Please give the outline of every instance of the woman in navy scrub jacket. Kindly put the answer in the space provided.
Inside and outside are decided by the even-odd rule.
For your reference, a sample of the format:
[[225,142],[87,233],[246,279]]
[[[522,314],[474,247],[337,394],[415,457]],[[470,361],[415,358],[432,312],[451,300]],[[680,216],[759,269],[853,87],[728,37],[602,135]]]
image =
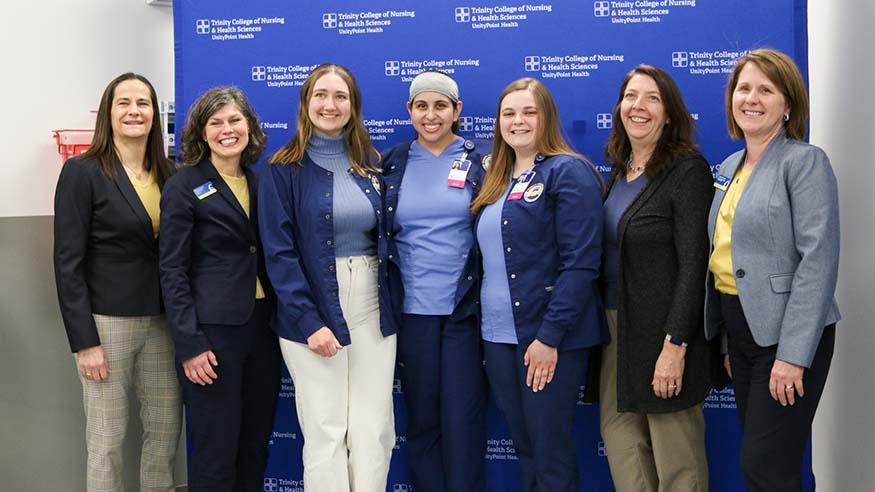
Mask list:
[[599,272],[602,235],[601,180],[592,166],[571,150],[561,134],[556,104],[546,87],[537,79],[525,78],[511,83],[500,96],[497,120],[500,130],[496,133],[490,170],[471,211],[478,216],[475,227],[484,273],[480,293],[486,371],[497,405],[507,419],[520,464],[524,492],[577,492],[580,486],[573,437],[573,420],[579,389],[585,374],[590,347],[606,342],[607,333],[596,283]]
[[272,157],[262,183],[259,208],[268,273],[277,292],[278,302],[275,324],[284,360],[295,383],[297,416],[304,436],[304,478],[307,492],[385,492],[390,460],[395,441],[392,391],[396,351],[395,329],[390,314],[385,270],[387,251],[383,224],[381,179],[375,166],[376,156],[361,116],[361,94],[351,72],[341,65],[328,64],[315,67],[301,88],[296,135]]
[[269,326],[272,294],[265,274],[258,234],[256,200],[258,187],[255,172],[248,167],[260,157],[266,138],[243,92],[230,86],[207,90],[192,106],[183,135],[182,149],[183,167],[168,181],[161,202],[160,272],[162,288],[175,347],[190,436],[189,488],[193,491],[261,491],[280,377],[280,351]]
[[478,327],[475,283],[476,263],[471,252],[474,240],[469,206],[479,189],[484,172],[482,165],[484,149],[454,134],[462,107],[457,83],[443,72],[427,71],[417,76],[411,83],[407,107],[418,135],[416,140],[396,146],[385,155],[382,164],[386,185],[387,234],[390,238],[389,277],[399,332],[398,347],[401,379],[408,416],[407,441],[412,480],[416,490],[426,492],[464,492],[485,490],[484,466],[486,389]]

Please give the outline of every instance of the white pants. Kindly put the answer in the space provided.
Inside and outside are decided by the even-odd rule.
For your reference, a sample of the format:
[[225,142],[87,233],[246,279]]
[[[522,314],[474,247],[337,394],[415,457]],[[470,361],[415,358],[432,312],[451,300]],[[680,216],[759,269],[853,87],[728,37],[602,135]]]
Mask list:
[[303,458],[305,490],[309,492],[382,492],[386,490],[387,476],[395,440],[392,392],[396,351],[396,336],[383,337],[380,328],[377,282],[377,261],[374,256],[336,257],[336,268],[341,308],[350,331],[351,343],[329,358],[311,352],[307,345],[279,338],[283,357],[295,384],[297,416],[304,436]]

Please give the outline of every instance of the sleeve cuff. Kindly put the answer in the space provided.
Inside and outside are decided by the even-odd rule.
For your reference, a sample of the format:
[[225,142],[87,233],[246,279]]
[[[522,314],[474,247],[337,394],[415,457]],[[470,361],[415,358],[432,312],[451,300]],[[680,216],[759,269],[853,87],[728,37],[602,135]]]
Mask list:
[[544,322],[536,335],[536,339],[545,344],[551,347],[558,348],[564,336],[565,332],[566,331],[553,324]]
[[297,323],[298,327],[301,331],[305,338],[309,338],[310,336],[321,328],[327,325],[321,318],[316,310],[305,313],[297,319]]

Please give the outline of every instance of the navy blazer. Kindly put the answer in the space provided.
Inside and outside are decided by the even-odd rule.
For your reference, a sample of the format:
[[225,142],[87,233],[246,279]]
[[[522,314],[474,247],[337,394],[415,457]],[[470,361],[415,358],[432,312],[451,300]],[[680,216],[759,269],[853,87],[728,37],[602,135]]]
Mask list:
[[[535,175],[522,199],[505,202],[502,211],[502,238],[514,319],[518,342],[526,346],[536,339],[547,345],[564,350],[570,350],[599,345],[609,340],[601,296],[597,285],[602,251],[602,225],[603,221],[601,182],[594,168],[579,158],[566,155],[546,157],[538,155],[534,164]],[[475,231],[480,219],[482,213],[477,216]]]
[[102,170],[99,160],[72,158],[62,167],[55,194],[54,243],[54,266],[59,305],[71,350],[75,352],[101,344],[92,313],[116,316],[138,316],[157,315],[163,312],[158,273],[158,243],[153,233],[151,220],[119,160],[114,158],[115,178],[108,177]]
[[[268,274],[277,293],[278,303],[273,327],[279,337],[301,343],[307,343],[307,338],[326,325],[343,346],[351,344],[348,326],[341,309],[336,275],[333,220],[333,173],[315,164],[306,154],[302,164],[272,164],[264,171],[259,195],[261,228]],[[377,245],[378,267],[378,291],[381,331],[385,337],[396,332],[389,307],[389,291],[385,281],[387,248],[385,239],[381,196],[382,182],[378,174],[362,176],[352,172],[353,176],[373,207],[378,221],[374,236]]]
[[[272,298],[271,287],[267,280],[258,235],[257,193],[258,185],[256,173],[247,167],[242,168],[249,188],[250,206],[248,218],[236,197],[210,161],[206,159],[196,165],[180,169],[165,185],[161,201],[160,272],[168,320],[178,360],[183,361],[212,349],[200,326],[204,324],[244,325],[254,311],[256,275],[260,280],[268,300]],[[210,183],[215,191],[205,195]]]
[[[390,149],[383,156],[382,164],[386,188],[385,197],[389,263],[388,276],[395,322],[399,325],[403,309],[404,293],[403,278],[401,274],[397,245],[392,234],[395,229],[394,220],[402,183],[412,142],[405,142]],[[455,307],[449,318],[455,321],[459,321],[471,316],[479,317],[479,293],[472,286],[477,285],[479,278],[479,265],[474,253],[476,247],[472,246],[467,256],[466,264],[459,279],[454,299]],[[468,158],[472,163],[466,178],[466,187],[472,191],[472,201],[479,192],[485,172],[483,160],[489,156],[491,146],[490,142],[466,140],[464,144],[468,154]]]

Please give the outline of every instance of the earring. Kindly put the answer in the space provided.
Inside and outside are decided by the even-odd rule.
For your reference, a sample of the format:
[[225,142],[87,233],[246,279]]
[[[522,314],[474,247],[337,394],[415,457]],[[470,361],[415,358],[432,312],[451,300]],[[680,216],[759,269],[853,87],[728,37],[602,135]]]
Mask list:
[[669,125],[671,122],[670,118],[669,120],[668,118],[665,123],[665,125]]
[[788,115],[790,114],[785,114],[783,115],[783,119],[785,122],[789,121],[790,116]]

